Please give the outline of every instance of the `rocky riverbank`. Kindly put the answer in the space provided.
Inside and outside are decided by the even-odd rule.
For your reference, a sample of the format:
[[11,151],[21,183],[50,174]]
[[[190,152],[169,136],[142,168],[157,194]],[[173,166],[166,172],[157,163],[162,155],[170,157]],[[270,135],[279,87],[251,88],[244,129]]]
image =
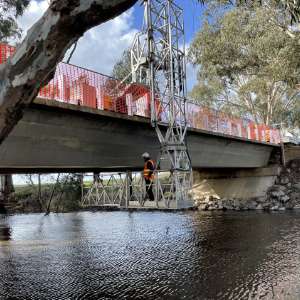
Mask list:
[[215,196],[198,196],[195,198],[196,204],[199,210],[235,210],[239,211],[244,210],[280,210],[300,208],[300,160],[294,160],[289,162],[287,166],[283,167],[273,186],[269,188],[265,196],[257,197],[252,198],[250,194],[248,199],[222,199]]

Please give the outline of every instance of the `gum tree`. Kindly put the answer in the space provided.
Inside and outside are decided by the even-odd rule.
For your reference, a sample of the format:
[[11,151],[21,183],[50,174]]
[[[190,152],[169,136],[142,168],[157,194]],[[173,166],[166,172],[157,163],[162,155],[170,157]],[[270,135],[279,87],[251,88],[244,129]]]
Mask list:
[[195,38],[190,49],[190,53],[193,63],[200,66],[197,83],[192,92],[193,97],[217,108],[230,111],[238,115],[248,115],[257,122],[268,124],[286,121],[296,107],[299,97],[298,84],[300,80],[300,50],[299,41],[286,34],[280,27],[273,24],[265,8],[259,7],[251,9],[234,8],[214,21],[207,20]]

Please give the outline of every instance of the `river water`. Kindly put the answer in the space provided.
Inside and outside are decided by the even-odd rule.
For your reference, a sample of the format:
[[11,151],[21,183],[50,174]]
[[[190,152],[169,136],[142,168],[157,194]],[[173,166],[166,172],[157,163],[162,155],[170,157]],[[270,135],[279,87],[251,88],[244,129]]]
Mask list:
[[300,299],[300,212],[265,213],[249,212],[189,212],[175,213],[153,212],[82,212],[78,213],[44,215],[38,214],[19,215],[0,218],[0,299],[186,299]]

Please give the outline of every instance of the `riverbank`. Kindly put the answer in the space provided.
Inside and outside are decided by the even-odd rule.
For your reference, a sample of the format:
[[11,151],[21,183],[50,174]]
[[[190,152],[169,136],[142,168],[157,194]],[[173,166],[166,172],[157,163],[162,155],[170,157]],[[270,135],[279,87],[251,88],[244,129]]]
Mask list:
[[53,183],[40,184],[40,185],[33,184],[20,186],[16,185],[13,192],[12,192],[4,203],[3,203],[8,213],[23,213],[54,212],[67,212],[80,210],[81,190],[81,182],[79,176],[72,176],[68,175]]

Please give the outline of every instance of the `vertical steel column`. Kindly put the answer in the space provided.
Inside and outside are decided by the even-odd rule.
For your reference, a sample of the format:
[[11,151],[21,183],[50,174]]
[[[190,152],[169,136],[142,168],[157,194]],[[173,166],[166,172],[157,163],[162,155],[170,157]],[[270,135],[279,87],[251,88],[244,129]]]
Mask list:
[[[186,104],[186,75],[185,52],[185,38],[184,31],[183,10],[175,4],[174,0],[144,0],[145,13],[144,26],[142,31],[136,37],[131,52],[132,78],[149,85],[151,96],[151,120],[152,124],[155,128],[161,147],[158,162],[159,169],[156,173],[157,190],[156,193],[157,201],[164,200],[167,207],[178,208],[192,206],[188,193],[192,185],[192,168],[186,144],[186,138],[187,126],[185,106]],[[166,181],[165,175],[163,180],[160,179],[164,173],[170,173]],[[140,74],[148,74],[146,80]],[[167,125],[167,130],[162,125]]]

